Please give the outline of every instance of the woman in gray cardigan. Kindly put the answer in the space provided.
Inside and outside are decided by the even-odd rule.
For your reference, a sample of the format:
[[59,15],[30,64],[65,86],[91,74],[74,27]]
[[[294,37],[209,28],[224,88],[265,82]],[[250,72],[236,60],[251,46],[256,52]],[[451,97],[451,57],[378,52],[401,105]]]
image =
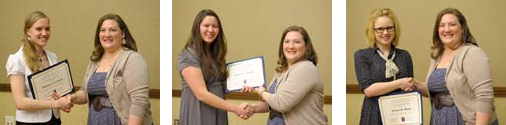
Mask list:
[[96,31],[96,35],[94,44],[95,48],[90,59],[80,90],[71,95],[71,99],[72,103],[81,104],[85,104],[89,101],[89,106],[88,125],[95,125],[99,124],[116,125],[126,124],[131,125],[152,125],[153,123],[150,110],[148,76],[147,65],[145,59],[138,53],[135,41],[130,33],[126,24],[119,15],[113,14],[108,14],[100,18],[98,24]]
[[327,124],[327,119],[323,112],[323,83],[319,75],[316,67],[317,61],[317,55],[312,45],[312,43],[308,34],[304,28],[299,26],[291,26],[284,31],[280,43],[278,54],[278,67],[275,68],[276,72],[267,91],[262,86],[255,90],[264,101],[250,104],[255,113],[260,113],[269,112],[268,125],[272,124],[277,125],[282,124],[297,125],[295,124],[308,125],[318,125]]
[[448,8],[443,10],[437,15],[437,19],[435,23],[433,34],[433,42],[430,67],[427,76],[427,82],[421,83],[417,82],[417,88],[421,90],[425,95],[429,95],[431,102],[431,124],[455,124],[480,125],[497,124],[497,117],[495,111],[493,90],[492,81],[490,74],[490,67],[488,57],[482,49],[478,47],[477,43],[471,33],[464,16],[459,10],[452,8]]

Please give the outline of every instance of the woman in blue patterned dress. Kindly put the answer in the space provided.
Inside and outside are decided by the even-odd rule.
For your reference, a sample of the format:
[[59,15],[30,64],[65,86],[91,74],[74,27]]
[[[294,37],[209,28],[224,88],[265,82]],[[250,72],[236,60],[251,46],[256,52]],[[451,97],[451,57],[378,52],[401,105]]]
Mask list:
[[411,57],[408,51],[395,47],[399,45],[400,27],[397,19],[393,12],[390,9],[384,8],[382,9],[376,9],[371,13],[366,31],[369,47],[367,48],[356,51],[354,56],[355,60],[355,71],[359,85],[365,95],[362,107],[360,122],[360,125],[379,125],[383,124],[381,119],[378,101],[378,97],[396,92],[409,91],[414,90],[414,83],[412,79],[413,75],[413,66]]
[[471,33],[465,17],[459,10],[452,8],[447,8],[438,13],[433,32],[433,42],[430,65],[426,83],[418,83],[417,88],[421,90],[425,95],[429,95],[431,102],[431,124],[436,125],[472,125],[476,124],[483,125],[490,124],[494,125],[498,124],[495,111],[492,81],[490,74],[490,68],[487,56],[479,46]]

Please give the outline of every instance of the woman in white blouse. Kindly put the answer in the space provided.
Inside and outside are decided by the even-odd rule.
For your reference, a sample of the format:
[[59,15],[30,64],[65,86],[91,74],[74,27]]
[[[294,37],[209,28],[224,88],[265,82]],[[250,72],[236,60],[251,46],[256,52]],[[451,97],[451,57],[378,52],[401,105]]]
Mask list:
[[22,41],[22,45],[16,53],[10,54],[6,65],[7,75],[10,81],[12,94],[16,107],[16,125],[33,124],[43,124],[60,125],[61,123],[59,109],[68,112],[72,106],[68,97],[64,97],[57,99],[52,98],[39,100],[34,99],[28,83],[27,76],[53,64],[57,63],[57,59],[55,54],[44,49],[47,44],[50,37],[50,22],[48,17],[41,11],[36,11],[31,13],[25,18],[24,33]]

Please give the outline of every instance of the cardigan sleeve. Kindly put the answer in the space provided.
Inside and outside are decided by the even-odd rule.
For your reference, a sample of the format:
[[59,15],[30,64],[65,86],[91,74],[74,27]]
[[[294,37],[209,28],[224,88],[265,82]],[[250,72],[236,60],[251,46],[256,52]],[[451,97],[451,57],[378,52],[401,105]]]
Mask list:
[[124,71],[124,77],[126,84],[126,88],[130,98],[131,104],[129,110],[131,115],[132,114],[142,118],[144,117],[147,110],[149,110],[149,92],[147,64],[143,57],[139,54],[137,53],[133,53],[128,59],[125,66]]
[[493,112],[493,106],[494,96],[491,76],[490,72],[490,68],[489,59],[485,52],[481,49],[477,47],[471,47],[467,53],[463,61],[463,71],[466,76],[468,80],[469,86],[474,93],[476,101],[475,105],[475,109],[478,111],[489,113]]
[[277,89],[276,93],[269,96],[266,100],[270,107],[279,112],[283,113],[291,110],[294,106],[298,105],[300,101],[308,95],[310,91],[314,89],[314,88],[320,81],[318,73],[316,67],[312,63],[308,61],[304,61],[299,64],[294,66],[292,70],[287,73],[286,79],[281,82]]

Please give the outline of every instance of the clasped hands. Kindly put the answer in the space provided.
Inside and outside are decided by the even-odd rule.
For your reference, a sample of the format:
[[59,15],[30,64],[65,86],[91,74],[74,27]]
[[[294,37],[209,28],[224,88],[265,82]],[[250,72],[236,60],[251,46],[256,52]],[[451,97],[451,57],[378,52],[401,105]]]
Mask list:
[[62,97],[55,92],[57,91],[53,91],[53,93],[51,95],[52,99],[56,101],[57,107],[61,110],[68,113],[70,112],[72,107],[73,107],[73,103],[71,102],[71,98],[70,94]]
[[[237,116],[244,120],[246,120],[248,119],[255,113],[252,104],[248,103],[242,103],[236,107],[236,111],[235,112]],[[254,91],[260,95],[261,93],[261,92],[265,91],[265,88],[261,87],[261,86],[257,88],[252,89],[254,88],[250,86],[244,86],[241,92],[246,93],[248,93]]]
[[409,77],[405,78],[402,78],[395,81],[398,82],[399,86],[400,89],[406,92],[411,91],[417,90],[417,86],[419,85],[413,78]]

